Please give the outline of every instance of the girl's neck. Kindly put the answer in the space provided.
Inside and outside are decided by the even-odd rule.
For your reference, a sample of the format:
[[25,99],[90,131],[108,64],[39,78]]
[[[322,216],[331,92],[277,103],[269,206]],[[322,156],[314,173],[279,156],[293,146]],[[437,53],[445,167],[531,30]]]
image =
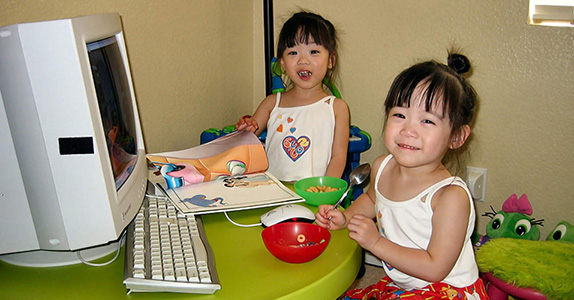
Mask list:
[[430,186],[442,180],[451,176],[450,172],[446,168],[442,163],[431,165],[427,165],[411,168],[402,166],[394,159],[392,159],[383,172],[384,180],[378,181],[379,189],[383,194],[386,197],[395,201],[402,201],[411,199]]
[[281,103],[290,106],[300,106],[304,105],[311,104],[329,95],[322,89],[322,87],[310,89],[302,89],[295,86],[293,88],[282,94]]

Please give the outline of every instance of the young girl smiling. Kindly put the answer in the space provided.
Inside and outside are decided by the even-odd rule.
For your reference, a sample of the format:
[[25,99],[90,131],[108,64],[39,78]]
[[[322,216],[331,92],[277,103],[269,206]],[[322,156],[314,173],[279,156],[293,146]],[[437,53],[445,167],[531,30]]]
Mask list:
[[278,39],[277,57],[281,66],[291,83],[291,87],[287,92],[269,95],[262,102],[253,115],[241,118],[236,125],[237,130],[250,130],[259,135],[267,127],[267,134],[265,147],[269,163],[268,171],[282,181],[295,181],[308,177],[324,175],[341,178],[345,167],[349,137],[350,124],[348,106],[343,100],[330,95],[326,92],[322,82],[324,78],[332,80],[337,58],[337,41],[335,29],[331,22],[316,14],[308,12],[300,12],[293,15],[283,26]]
[[449,54],[449,66],[433,61],[419,63],[405,70],[394,80],[385,102],[386,120],[384,135],[385,145],[390,154],[375,159],[371,175],[372,181],[366,193],[362,195],[344,212],[327,205],[320,206],[316,218],[316,224],[331,229],[348,228],[350,237],[381,260],[387,276],[376,284],[365,289],[351,290],[344,295],[344,299],[488,299],[483,282],[478,276],[478,271],[470,238],[474,228],[475,213],[470,193],[463,180],[451,174],[443,164],[443,159],[449,151],[460,148],[464,144],[470,133],[470,126],[476,102],[476,95],[472,87],[460,74],[469,71],[470,65],[467,58],[459,54]]

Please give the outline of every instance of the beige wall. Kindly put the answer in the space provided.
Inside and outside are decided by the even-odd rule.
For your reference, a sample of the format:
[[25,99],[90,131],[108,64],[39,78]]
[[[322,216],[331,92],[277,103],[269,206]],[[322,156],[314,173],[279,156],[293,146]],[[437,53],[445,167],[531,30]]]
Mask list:
[[[455,42],[473,62],[474,71],[470,79],[479,95],[480,102],[471,144],[469,165],[488,169],[486,203],[476,203],[481,234],[489,218],[479,216],[493,206],[497,211],[512,193],[528,195],[534,207],[533,217],[546,219],[542,232],[543,239],[560,220],[574,222],[574,202],[570,192],[574,175],[573,141],[574,119],[574,29],[542,27],[527,25],[528,0],[504,1],[493,0],[373,1],[321,0],[309,1],[283,0],[274,2],[276,36],[283,21],[300,7],[322,14],[337,26],[341,40],[340,58],[341,80],[338,85],[351,110],[352,122],[372,134],[374,146],[362,158],[369,163],[385,151],[381,139],[383,99],[394,77],[405,68],[421,60],[434,59],[445,62],[447,48]],[[262,1],[150,1],[121,1],[103,0],[86,2],[65,0],[51,1],[22,1],[4,0],[0,5],[0,25],[107,12],[119,12],[122,16],[147,147],[150,152],[173,150],[198,145],[201,130],[233,124],[239,116],[252,112],[264,96]]]

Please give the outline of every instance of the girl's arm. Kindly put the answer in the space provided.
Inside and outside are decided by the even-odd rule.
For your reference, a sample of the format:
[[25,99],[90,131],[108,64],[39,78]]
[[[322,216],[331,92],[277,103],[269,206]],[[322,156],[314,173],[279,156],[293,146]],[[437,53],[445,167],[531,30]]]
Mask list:
[[[373,234],[368,226],[364,225],[368,221],[358,220],[352,220],[349,225],[349,230],[354,226],[358,226],[357,232],[365,229],[365,236],[371,236],[358,241],[361,246],[397,269],[405,273],[429,282],[438,282],[444,279],[450,272],[454,266],[462,250],[465,240],[466,231],[471,208],[466,191],[458,186],[448,186],[438,190],[432,200],[433,213],[432,224],[433,228],[431,238],[427,250],[409,248],[400,246],[382,237],[372,240]],[[350,225],[356,221],[357,225]]]
[[338,178],[342,177],[346,164],[349,141],[350,129],[350,119],[348,107],[344,100],[336,98],[334,104],[335,124],[335,128],[331,159],[327,168],[325,175]]
[[235,128],[238,130],[249,130],[253,132],[258,136],[265,130],[270,114],[273,109],[275,105],[276,98],[276,94],[271,94],[264,99],[260,104],[254,114],[249,118],[242,118],[236,123]]
[[[354,216],[359,215],[372,219],[375,217],[375,192],[374,187],[375,183],[371,182],[366,192],[361,195],[343,212],[338,209],[333,210],[331,205],[322,205],[320,206],[316,215],[316,224],[331,230],[335,230],[347,227],[348,223]],[[371,180],[374,180],[376,173],[383,158],[377,158],[373,164],[370,176]]]

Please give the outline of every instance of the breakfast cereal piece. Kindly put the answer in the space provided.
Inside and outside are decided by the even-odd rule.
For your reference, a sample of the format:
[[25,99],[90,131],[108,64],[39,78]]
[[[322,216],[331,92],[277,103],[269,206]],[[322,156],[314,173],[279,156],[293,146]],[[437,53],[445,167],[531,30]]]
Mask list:
[[341,189],[339,189],[328,186],[322,185],[324,186],[312,186],[306,189],[307,192],[320,193],[337,191]]

